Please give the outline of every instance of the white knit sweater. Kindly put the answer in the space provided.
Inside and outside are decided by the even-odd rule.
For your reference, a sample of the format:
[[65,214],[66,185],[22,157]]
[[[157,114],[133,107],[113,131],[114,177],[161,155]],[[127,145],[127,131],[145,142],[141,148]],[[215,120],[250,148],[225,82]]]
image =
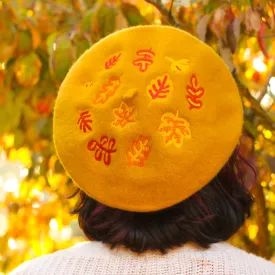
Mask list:
[[192,275],[275,275],[275,265],[272,263],[224,243],[215,244],[208,250],[199,249],[193,246],[189,245],[171,251],[166,255],[162,255],[158,253],[145,253],[139,256],[125,249],[119,249],[111,250],[106,246],[98,242],[87,242],[80,243],[68,249],[59,251],[52,254],[41,257],[23,264],[13,271],[10,275],[94,275]]

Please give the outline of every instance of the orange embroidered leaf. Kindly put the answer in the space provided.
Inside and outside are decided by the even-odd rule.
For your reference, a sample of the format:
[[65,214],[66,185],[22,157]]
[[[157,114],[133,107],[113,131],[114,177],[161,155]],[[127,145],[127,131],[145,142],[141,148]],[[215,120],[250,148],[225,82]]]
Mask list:
[[88,81],[82,84],[82,86],[86,88],[88,88],[92,86],[93,84],[93,82],[92,81]]
[[128,123],[132,123],[136,121],[134,116],[135,108],[133,107],[129,107],[126,103],[122,102],[119,108],[115,108],[113,111],[114,117],[115,115],[115,120],[113,123],[114,126],[124,128]]
[[94,104],[103,104],[108,101],[109,98],[112,97],[120,86],[120,77],[114,76],[113,76],[109,78],[109,80],[105,83],[104,83],[99,91],[96,96],[95,101],[94,99]]
[[167,60],[171,62],[171,66],[170,67],[173,72],[180,72],[185,70],[189,68],[189,64],[190,62],[188,59],[184,59],[178,60],[177,61],[169,57],[166,57]]
[[193,109],[194,108],[198,109],[202,107],[203,104],[201,100],[199,100],[204,94],[204,90],[202,87],[198,87],[198,82],[197,78],[195,74],[193,74],[190,79],[190,85],[187,85],[186,87],[188,95],[187,94],[186,98],[189,103],[189,109]]
[[90,115],[89,111],[86,111],[81,113],[79,118],[77,122],[77,126],[78,125],[80,126],[80,130],[82,130],[85,134],[88,131],[92,131],[92,129],[90,125],[93,121],[92,119],[88,119],[91,117],[91,113]]
[[116,65],[117,61],[118,62],[121,55],[120,53],[119,55],[111,57],[108,61],[105,62],[105,69],[109,69]]
[[159,133],[165,138],[164,141],[166,145],[174,144],[175,146],[179,148],[182,146],[184,138],[185,139],[189,139],[191,138],[191,134],[190,125],[185,119],[178,117],[178,112],[175,116],[173,113],[166,113],[161,117],[162,122],[158,130]]
[[162,98],[166,98],[168,95],[173,89],[172,80],[171,82],[170,78],[168,74],[165,74],[164,76],[158,77],[154,80],[153,79],[147,87],[147,90],[152,99]]
[[138,57],[138,58],[133,61],[133,65],[139,67],[139,71],[141,72],[145,72],[148,68],[150,64],[151,66],[153,63],[153,58],[155,55],[155,54],[152,49],[147,49],[149,50],[140,50],[136,53]]
[[127,155],[129,164],[135,166],[143,167],[145,165],[145,161],[148,159],[150,151],[151,151],[150,138],[151,137],[146,137],[140,136],[137,140],[132,143],[132,145],[131,149],[128,150],[128,154]]

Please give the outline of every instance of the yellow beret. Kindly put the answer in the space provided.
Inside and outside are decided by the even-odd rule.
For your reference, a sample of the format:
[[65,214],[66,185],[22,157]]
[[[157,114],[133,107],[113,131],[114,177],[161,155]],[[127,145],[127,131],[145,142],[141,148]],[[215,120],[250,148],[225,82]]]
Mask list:
[[54,140],[58,156],[68,173],[79,188],[96,200],[111,207],[130,211],[145,212],[160,210],[179,203],[199,190],[213,179],[229,158],[238,142],[241,133],[243,113],[241,100],[236,84],[223,60],[208,46],[184,31],[169,26],[140,26],[119,31],[103,39],[86,51],[72,67],[61,86],[56,102],[54,113]]

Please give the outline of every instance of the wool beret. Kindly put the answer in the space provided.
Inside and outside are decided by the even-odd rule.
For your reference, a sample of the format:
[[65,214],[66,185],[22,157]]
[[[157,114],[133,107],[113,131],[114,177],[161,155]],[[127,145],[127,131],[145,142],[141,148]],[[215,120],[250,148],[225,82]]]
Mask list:
[[129,28],[112,34],[95,44],[81,56],[68,73],[59,90],[54,111],[53,133],[56,152],[66,170],[77,186],[92,198],[111,207],[129,211],[142,212],[157,211],[177,204],[201,189],[213,179],[228,160],[238,142],[242,128],[243,112],[241,99],[235,82],[227,66],[216,52],[201,41],[184,31],[172,27],[151,25]]

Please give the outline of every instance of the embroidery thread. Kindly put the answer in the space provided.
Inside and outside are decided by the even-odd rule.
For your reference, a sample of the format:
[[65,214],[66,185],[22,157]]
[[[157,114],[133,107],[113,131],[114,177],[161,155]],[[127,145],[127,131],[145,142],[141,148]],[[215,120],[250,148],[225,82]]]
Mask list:
[[179,148],[183,145],[183,140],[185,139],[189,139],[191,138],[191,134],[190,125],[185,119],[178,117],[178,111],[176,115],[172,113],[165,113],[161,118],[162,122],[159,127],[158,132],[164,137],[164,141],[166,145],[170,145],[172,144]]
[[124,128],[127,124],[131,123],[136,122],[135,117],[135,108],[133,107],[129,107],[126,103],[122,102],[119,108],[115,108],[113,111],[113,113],[115,117],[115,121],[113,121],[113,126],[118,127]]
[[153,100],[159,98],[166,98],[168,95],[173,89],[172,81],[171,81],[169,76],[170,75],[166,74],[164,76],[158,77],[150,82],[151,83],[147,86],[147,90],[149,94]]
[[88,88],[92,86],[93,86],[93,82],[91,81],[92,80],[88,81],[82,84],[83,87]]
[[116,141],[114,138],[110,138],[110,140],[107,136],[103,136],[100,138],[100,142],[93,140],[90,141],[87,146],[88,150],[91,151],[95,152],[95,160],[100,161],[102,161],[103,158],[104,163],[106,166],[110,165],[111,161],[111,154],[115,153],[117,150],[118,149],[114,149],[115,143],[116,145]]
[[188,69],[190,61],[187,59],[183,59],[177,60],[177,61],[171,58],[166,56],[166,59],[171,62],[171,66],[170,67],[173,72],[180,72],[185,70]]
[[148,160],[149,154],[151,150],[150,139],[150,137],[147,137],[141,136],[135,141],[133,141],[131,149],[128,150],[127,156],[129,164],[135,166],[143,167],[145,164],[146,160]]
[[117,55],[117,56],[115,55],[109,59],[109,60],[105,62],[105,69],[107,69],[107,70],[112,68],[112,67],[116,65],[117,61],[118,62],[121,55],[121,54]]
[[120,77],[115,76],[111,76],[108,81],[104,84],[103,85],[100,90],[97,94],[95,100],[94,99],[94,104],[103,104],[107,102],[110,97],[112,97],[120,86]]
[[82,130],[85,134],[88,131],[92,131],[92,127],[90,125],[93,121],[94,120],[90,119],[91,115],[89,112],[90,111],[86,111],[81,113],[79,118],[77,122],[77,125],[79,125],[81,131]]
[[190,79],[190,84],[192,85],[187,85],[186,87],[188,95],[187,94],[186,98],[189,104],[189,109],[193,109],[194,108],[199,109],[201,108],[203,104],[201,100],[199,100],[204,94],[204,88],[200,87],[198,87],[198,82],[197,78],[195,74],[193,74]]
[[151,66],[153,63],[153,58],[155,55],[155,54],[152,49],[147,49],[149,50],[140,50],[136,52],[136,55],[139,57],[133,61],[133,65],[139,67],[139,71],[141,72],[145,72],[148,68],[150,64]]

